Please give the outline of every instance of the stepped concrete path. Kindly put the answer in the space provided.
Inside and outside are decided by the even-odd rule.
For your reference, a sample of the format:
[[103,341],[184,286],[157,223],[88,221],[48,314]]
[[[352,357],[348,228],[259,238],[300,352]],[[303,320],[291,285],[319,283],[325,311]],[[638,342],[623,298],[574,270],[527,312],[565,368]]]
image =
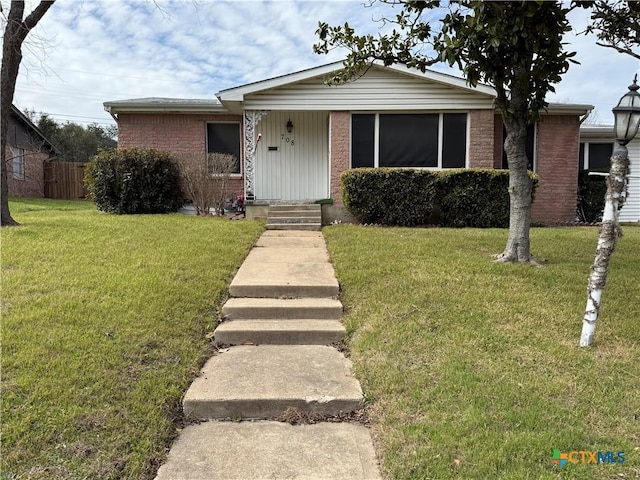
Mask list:
[[268,230],[260,238],[237,273],[230,286],[231,297],[223,308],[224,320],[214,332],[216,344],[226,347],[208,361],[184,396],[183,407],[186,418],[202,422],[185,428],[170,451],[167,461],[159,470],[156,480],[288,479],[349,480],[379,480],[380,476],[370,434],[366,427],[352,423],[321,422],[311,425],[291,425],[277,421],[294,411],[297,416],[311,415],[317,418],[347,414],[363,407],[363,397],[359,382],[354,378],[350,361],[330,344],[341,341],[344,331],[341,321],[342,305],[337,298],[338,286],[321,233],[302,230]]

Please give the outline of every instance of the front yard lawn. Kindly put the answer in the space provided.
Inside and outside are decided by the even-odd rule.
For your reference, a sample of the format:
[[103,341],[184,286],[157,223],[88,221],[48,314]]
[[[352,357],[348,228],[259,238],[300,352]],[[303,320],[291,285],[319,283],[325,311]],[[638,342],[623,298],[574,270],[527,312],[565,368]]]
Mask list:
[[98,213],[92,203],[17,199],[11,203],[13,215],[23,226],[2,229],[2,454],[0,479],[150,479],[175,435],[175,422],[180,420],[180,398],[211,351],[206,336],[214,327],[219,309],[233,275],[264,227],[261,223],[172,215],[120,216]]
[[[376,227],[334,226],[323,229],[341,286],[351,355],[369,404],[372,427],[387,479],[631,479],[640,477],[640,226],[626,227],[612,261],[594,347],[582,350],[578,345],[586,299],[586,285],[597,242],[597,228],[549,228],[532,230],[533,254],[547,261],[543,268],[492,263],[490,254],[501,252],[507,237],[506,230],[380,228]],[[555,448],[562,453],[610,451],[617,460],[622,451],[626,462],[612,464],[568,463],[561,468],[550,461]],[[570,458],[581,461],[583,453]]]

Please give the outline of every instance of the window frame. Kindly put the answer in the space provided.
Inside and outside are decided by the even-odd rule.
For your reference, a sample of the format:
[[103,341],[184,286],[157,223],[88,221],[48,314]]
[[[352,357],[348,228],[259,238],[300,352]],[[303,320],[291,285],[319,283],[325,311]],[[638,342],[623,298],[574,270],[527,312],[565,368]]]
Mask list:
[[[469,168],[470,132],[470,112],[467,110],[446,110],[442,111],[421,111],[411,112],[403,111],[399,112],[395,111],[380,111],[376,112],[366,111],[355,111],[351,112],[350,124],[349,147],[349,169],[362,167],[353,167],[353,115],[374,115],[374,124],[373,167],[368,168],[381,168],[379,155],[380,151],[380,115],[438,115],[437,156],[437,166],[402,166],[382,167],[385,168],[407,168],[421,170],[431,170],[435,171],[444,170],[452,170],[458,168]],[[443,127],[445,114],[463,114],[466,116],[465,131],[465,152],[464,165],[460,167],[443,167],[443,145],[444,131]]]
[[[25,171],[25,158],[24,149],[16,146],[11,146],[10,149],[12,156],[12,178],[15,180],[25,180],[26,176]],[[18,166],[18,168],[15,167]]]
[[[205,121],[205,160],[210,153],[215,153],[209,151],[209,125],[216,124],[230,124],[238,126],[238,141],[239,149],[238,168],[238,172],[231,173],[231,178],[238,178],[242,177],[244,168],[244,155],[242,133],[242,124],[240,121],[226,120],[216,121]],[[224,153],[230,153],[228,152],[221,152]]]
[[608,139],[590,139],[583,141],[581,140],[579,143],[579,153],[582,147],[583,155],[582,164],[581,166],[579,161],[579,171],[591,170],[590,161],[590,144],[611,144],[612,155],[615,148],[615,141]]

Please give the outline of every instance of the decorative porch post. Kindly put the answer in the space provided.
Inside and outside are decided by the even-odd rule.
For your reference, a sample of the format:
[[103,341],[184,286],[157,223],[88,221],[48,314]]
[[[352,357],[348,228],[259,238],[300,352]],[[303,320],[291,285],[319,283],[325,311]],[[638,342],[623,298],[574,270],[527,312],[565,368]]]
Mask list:
[[261,119],[268,112],[253,110],[245,110],[243,115],[244,119],[244,189],[245,201],[255,200],[255,160],[257,144],[256,132],[256,128]]

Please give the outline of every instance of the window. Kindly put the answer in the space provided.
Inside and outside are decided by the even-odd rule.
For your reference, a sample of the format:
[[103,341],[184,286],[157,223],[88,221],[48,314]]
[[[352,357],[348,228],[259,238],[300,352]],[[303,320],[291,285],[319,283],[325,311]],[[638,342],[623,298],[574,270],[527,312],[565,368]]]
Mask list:
[[610,167],[610,161],[613,151],[613,142],[580,142],[579,159],[579,163],[580,169],[597,171],[608,172]]
[[433,114],[352,114],[351,135],[351,168],[368,167],[442,168],[462,168],[466,166],[467,148],[467,113],[437,113]]
[[[535,125],[527,125],[526,143],[525,150],[528,162],[527,165],[527,169],[531,171],[536,171],[535,153],[535,139],[536,129]],[[503,125],[503,146],[502,169],[508,169],[508,163],[506,153],[504,149],[504,141],[507,135],[506,130]]]
[[236,159],[236,167],[233,173],[237,174],[241,174],[240,161],[240,123],[207,123],[207,153],[223,153],[233,155]]
[[12,155],[12,162],[13,178],[19,180],[24,180],[25,178],[24,150],[20,148],[14,147],[10,148]]

